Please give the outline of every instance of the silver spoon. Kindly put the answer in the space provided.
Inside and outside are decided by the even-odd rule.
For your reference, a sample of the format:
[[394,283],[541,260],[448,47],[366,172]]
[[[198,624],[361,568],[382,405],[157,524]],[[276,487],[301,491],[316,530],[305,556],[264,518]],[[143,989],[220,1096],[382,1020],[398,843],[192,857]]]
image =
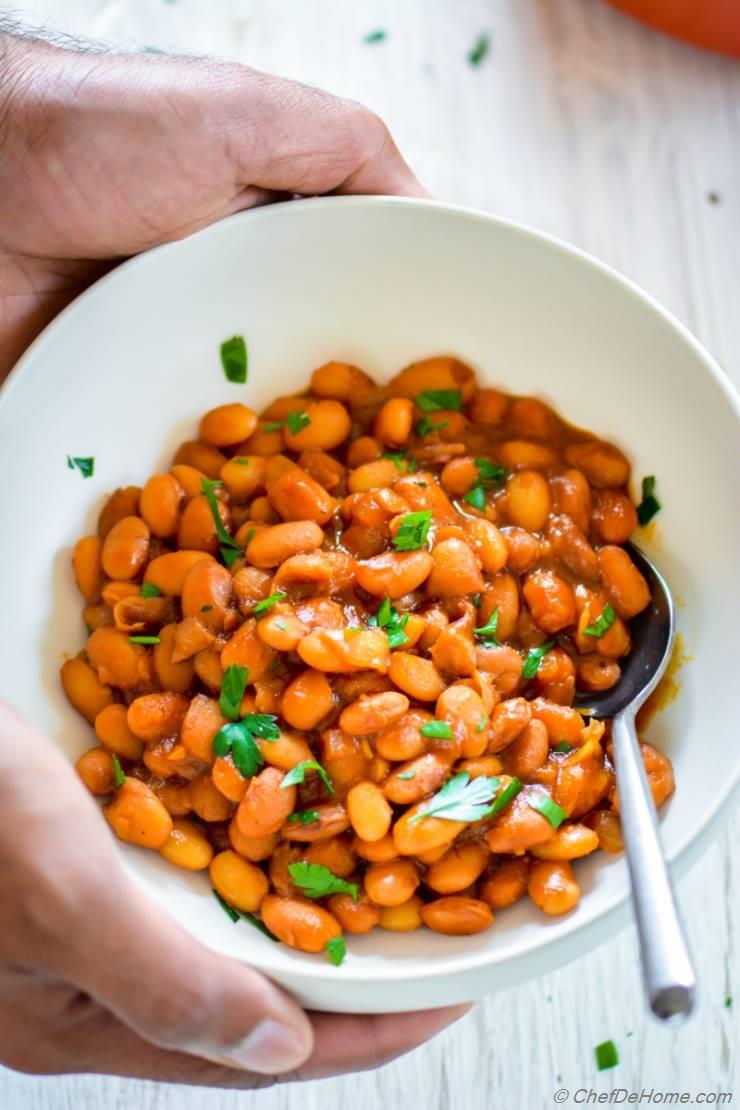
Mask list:
[[577,696],[576,706],[590,709],[595,718],[612,718],[612,736],[623,839],[629,869],[645,986],[652,1012],[663,1021],[680,1021],[690,1014],[694,1003],[695,975],[677,909],[659,835],[656,813],[638,745],[635,720],[637,711],[653,691],[667,668],[675,638],[675,610],[669,588],[658,570],[638,548],[628,544],[630,556],[649,584],[652,600],[650,606],[630,622],[632,650],[623,667],[621,678],[614,688],[599,694]]

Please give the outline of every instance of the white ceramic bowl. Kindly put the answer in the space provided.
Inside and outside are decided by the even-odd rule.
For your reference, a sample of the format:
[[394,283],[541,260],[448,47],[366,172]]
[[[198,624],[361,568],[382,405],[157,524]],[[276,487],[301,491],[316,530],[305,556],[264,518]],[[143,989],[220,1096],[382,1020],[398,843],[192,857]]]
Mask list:
[[[636,475],[656,474],[663,508],[648,545],[679,599],[679,627],[693,660],[681,673],[681,696],[653,722],[649,735],[674,761],[679,789],[662,814],[666,852],[680,874],[706,842],[740,775],[740,750],[736,738],[740,578],[736,497],[739,407],[726,378],[693,338],[645,294],[595,260],[543,235],[483,214],[426,202],[358,198],[310,200],[237,215],[185,241],[159,248],[116,269],[68,308],[30,348],[0,397],[3,635],[0,639],[0,690],[73,758],[92,743],[92,731],[67,704],[57,678],[62,655],[84,646],[79,601],[70,570],[70,548],[76,538],[92,530],[104,494],[167,466],[175,445],[193,433],[203,410],[237,398],[259,408],[275,395],[304,386],[312,369],[331,358],[357,363],[381,380],[423,355],[452,352],[475,365],[481,382],[546,399],[568,419],[620,444],[631,457]],[[425,930],[350,939],[343,967],[270,942],[246,924],[232,925],[210,895],[207,877],[178,871],[154,853],[120,846],[127,870],[153,899],[204,942],[262,969],[312,1007],[345,1011],[398,1011],[471,999],[553,969],[605,939],[628,918],[628,886],[624,860],[601,853],[577,866],[584,897],[573,915],[548,921],[526,901],[499,915],[492,930],[471,938],[442,937]],[[248,338],[250,369],[247,387],[226,383],[218,359],[219,342],[237,332]],[[66,454],[96,456],[95,478],[86,481],[65,466]]]

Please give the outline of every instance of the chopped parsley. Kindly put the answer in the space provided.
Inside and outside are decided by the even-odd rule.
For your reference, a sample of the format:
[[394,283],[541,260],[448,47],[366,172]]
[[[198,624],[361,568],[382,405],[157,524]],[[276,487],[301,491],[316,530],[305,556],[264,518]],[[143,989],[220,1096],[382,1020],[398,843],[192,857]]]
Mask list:
[[402,781],[408,781],[414,779],[416,776],[416,770],[408,770],[408,771],[397,774],[397,778]]
[[642,499],[637,508],[638,523],[642,526],[646,525],[661,510],[661,505],[655,495],[655,490],[656,480],[655,476],[648,476],[642,479]]
[[561,741],[552,749],[556,753],[566,753],[572,751],[572,745],[566,741]]
[[155,635],[130,635],[128,641],[134,644],[149,645],[155,645],[160,643],[160,637]]
[[309,809],[295,812],[289,816],[288,821],[294,823],[299,823],[302,825],[306,825],[311,824],[319,820],[321,814],[316,810]]
[[499,608],[497,607],[492,613],[487,623],[474,629],[474,635],[478,638],[488,642],[494,645],[498,645],[497,634],[497,627],[499,615]]
[[422,735],[428,738],[439,739],[451,739],[453,735],[451,727],[449,723],[435,719],[426,723],[421,727],[420,731]]
[[479,474],[479,480],[486,488],[490,485],[500,485],[505,479],[508,473],[507,469],[487,459],[481,458],[475,458],[475,464]]
[[548,641],[535,648],[530,648],[522,669],[522,676],[525,680],[534,678],[545,655],[551,650],[556,641]]
[[117,756],[113,753],[112,758],[114,780],[114,784],[116,788],[120,788],[125,784],[126,778],[125,774],[122,769],[121,764]]
[[293,767],[285,776],[280,785],[280,789],[286,789],[290,786],[303,783],[305,779],[306,772],[313,770],[318,774],[325,788],[330,795],[335,793],[333,786],[325,769],[316,760],[305,760]]
[[282,430],[285,425],[285,421],[277,421],[273,422],[264,423],[261,430],[267,432],[273,432]]
[[485,511],[486,505],[486,495],[482,484],[476,484],[463,496],[463,500],[479,511]]
[[598,1071],[606,1070],[616,1066],[619,1062],[617,1048],[612,1040],[608,1040],[596,1046],[594,1050]]
[[253,614],[256,618],[267,612],[275,605],[287,597],[286,592],[278,591],[258,602],[253,609]]
[[211,890],[221,907],[233,923],[239,922],[241,914],[232,906],[214,889]]
[[503,804],[499,804],[500,795],[496,796],[502,781],[497,777],[480,776],[471,780],[469,772],[460,772],[451,779],[408,820],[410,825],[427,817],[431,817],[464,822],[474,822],[493,815],[498,812],[510,801],[521,788],[521,783],[516,779],[512,780],[501,794],[508,792],[514,783],[518,783],[518,788],[510,793]]
[[294,885],[300,888],[305,897],[312,899],[321,898],[334,893],[349,893],[356,903],[359,899],[359,888],[357,884],[345,881],[321,864],[310,863],[305,861],[298,861],[288,865],[288,870]]
[[417,550],[423,547],[427,541],[432,515],[431,510],[408,513],[401,517],[399,529],[393,537],[392,542],[396,550],[403,551]]
[[237,923],[241,919],[246,921],[255,927],[267,937],[276,942],[280,939],[274,935],[257,915],[247,912],[239,910],[224,899],[214,887],[211,891],[221,907],[233,923]]
[[528,803],[531,808],[545,817],[554,829],[558,828],[567,815],[566,811],[560,806],[547,794],[538,795],[534,798],[528,798]]
[[587,626],[584,630],[584,634],[591,637],[600,638],[611,628],[616,619],[616,614],[614,609],[610,603],[607,603],[598,619]]
[[478,37],[474,45],[468,53],[467,60],[471,65],[476,67],[480,65],[489,52],[491,43],[490,36],[487,32],[483,32]]
[[208,502],[212,515],[216,532],[220,543],[220,551],[222,559],[227,567],[231,567],[236,560],[244,555],[244,550],[233,538],[226,529],[221,518],[219,510],[219,503],[214,491],[217,486],[223,484],[219,481],[214,481],[202,476],[201,481],[202,491]]
[[462,395],[461,390],[425,390],[415,398],[416,405],[422,412],[445,411],[460,411],[462,407]]
[[67,454],[66,459],[68,469],[74,470],[78,470],[82,477],[87,479],[92,477],[94,473],[95,460],[94,457],[72,457]]
[[434,432],[439,431],[448,426],[449,421],[442,421],[435,424],[428,415],[423,415],[417,422],[415,426],[416,435],[420,438],[424,438]]
[[246,666],[232,665],[226,668],[222,679],[219,702],[219,706],[223,716],[231,720],[239,720],[241,704],[249,677],[249,670]]
[[152,583],[145,582],[141,585],[140,596],[144,598],[153,598],[160,597],[162,592],[161,589]]
[[384,29],[379,28],[364,35],[362,41],[366,44],[376,44],[386,40],[388,36],[388,32]]
[[252,777],[264,763],[264,758],[255,738],[257,737],[271,742],[279,739],[280,731],[276,722],[278,718],[267,714],[247,714],[242,720],[230,722],[224,725],[215,736],[212,745],[214,753],[218,756],[224,757],[230,753],[233,763],[242,776],[246,778]]
[[291,434],[296,435],[304,428],[311,424],[311,419],[304,410],[287,413],[287,424]]
[[325,948],[330,962],[335,966],[340,966],[346,957],[346,945],[344,937],[341,935],[327,941]]
[[497,794],[490,808],[488,816],[495,816],[509,805],[520,792],[523,788],[523,784],[517,777],[513,777],[500,793]]
[[213,610],[213,605],[207,604],[201,607],[200,611],[201,613],[205,613]]
[[401,471],[405,471],[409,473],[415,472],[418,468],[418,462],[414,459],[408,459],[405,451],[400,450],[396,451],[383,452],[382,458],[391,459]]
[[248,365],[248,356],[246,343],[243,337],[238,335],[230,338],[220,344],[220,354],[221,362],[226,379],[233,383],[242,384],[247,381]]
[[243,457],[239,456],[231,459],[230,461],[238,465],[243,466],[251,465],[250,459],[247,457]]
[[368,619],[368,626],[382,628],[386,633],[390,649],[399,648],[409,642],[405,630],[410,614],[401,614],[393,607],[389,598],[385,598],[381,603],[376,613]]

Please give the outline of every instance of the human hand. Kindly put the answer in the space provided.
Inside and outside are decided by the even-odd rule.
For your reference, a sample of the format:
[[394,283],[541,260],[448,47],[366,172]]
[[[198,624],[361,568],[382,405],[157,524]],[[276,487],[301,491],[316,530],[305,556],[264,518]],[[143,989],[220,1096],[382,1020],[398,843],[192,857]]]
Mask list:
[[0,383],[27,345],[56,313],[113,262],[164,242],[179,239],[231,213],[286,195],[336,193],[426,195],[399,153],[384,123],[364,106],[312,88],[254,71],[240,64],[199,59],[65,50],[16,35],[0,16]]
[[207,949],[147,900],[126,877],[109,833],[96,806],[65,759],[10,708],[0,703],[0,873],[4,895],[0,901],[0,1063],[34,1074],[93,1072],[210,1086],[257,1087],[278,1079],[305,1079],[378,1066],[425,1041],[467,1010],[466,1005],[410,1014],[367,1016],[304,1013],[285,993],[252,969]]

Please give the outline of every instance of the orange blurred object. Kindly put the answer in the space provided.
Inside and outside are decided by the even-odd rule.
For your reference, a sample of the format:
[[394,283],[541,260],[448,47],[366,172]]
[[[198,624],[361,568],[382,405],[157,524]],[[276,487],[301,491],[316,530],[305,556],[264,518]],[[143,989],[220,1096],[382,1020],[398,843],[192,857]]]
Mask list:
[[665,33],[702,47],[740,57],[740,0],[607,0],[615,7]]

